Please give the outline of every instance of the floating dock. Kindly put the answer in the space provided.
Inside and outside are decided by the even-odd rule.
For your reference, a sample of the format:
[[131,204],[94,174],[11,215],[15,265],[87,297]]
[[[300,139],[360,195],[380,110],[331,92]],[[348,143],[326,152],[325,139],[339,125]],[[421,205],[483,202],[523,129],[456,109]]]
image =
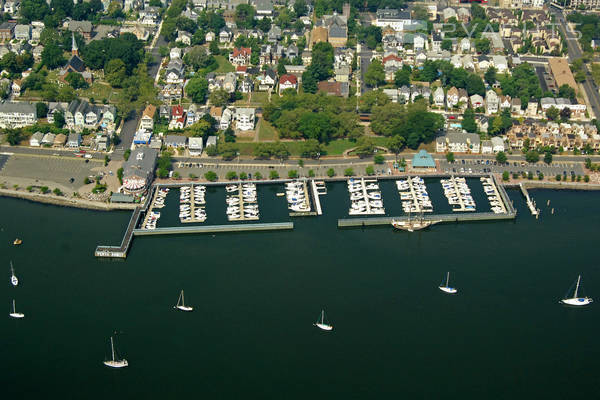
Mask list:
[[[467,222],[480,221],[503,220],[515,219],[516,215],[507,213],[503,214],[489,213],[475,213],[473,214],[444,214],[423,216],[423,220],[446,222]],[[400,221],[408,221],[409,217],[407,216],[402,216],[398,217],[387,217],[365,218],[338,219],[338,228],[349,227],[372,226],[391,225],[391,220]]]
[[[237,195],[227,195],[227,198],[238,197],[239,199],[239,205],[238,203],[240,217],[235,218],[228,214],[227,216],[229,221],[236,221],[255,220],[259,220],[259,215],[247,216],[245,215],[244,208],[246,205],[257,204],[257,201],[248,202],[244,200],[244,195],[243,190],[246,190],[240,182],[238,185]],[[255,184],[250,184],[254,186],[254,190],[256,197],[256,201],[258,198],[257,188]]]
[[214,233],[235,232],[258,231],[287,230],[292,230],[294,226],[293,222],[284,222],[282,223],[271,223],[249,224],[214,225],[210,226],[196,226],[174,227],[157,228],[153,230],[136,229],[132,232],[136,236],[165,235],[172,234]]
[[322,215],[322,210],[319,197],[320,195],[318,191],[317,184],[316,186],[315,180],[311,180],[311,184],[313,200],[315,207],[317,216],[318,215]]
[[537,217],[539,214],[539,209],[537,209],[535,202],[530,197],[528,191],[521,182],[519,185],[519,187],[522,193],[526,200],[527,205],[532,215]]

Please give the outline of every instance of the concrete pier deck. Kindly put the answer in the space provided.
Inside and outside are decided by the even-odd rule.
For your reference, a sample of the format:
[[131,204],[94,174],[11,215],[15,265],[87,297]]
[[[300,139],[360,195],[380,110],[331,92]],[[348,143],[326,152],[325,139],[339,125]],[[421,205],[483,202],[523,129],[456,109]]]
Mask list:
[[252,231],[288,230],[292,230],[294,226],[293,222],[285,222],[281,223],[269,223],[247,224],[216,225],[208,226],[195,226],[173,227],[157,228],[153,230],[137,229],[132,232],[136,236],[146,236],[157,235],[180,234],[209,233],[237,232]]

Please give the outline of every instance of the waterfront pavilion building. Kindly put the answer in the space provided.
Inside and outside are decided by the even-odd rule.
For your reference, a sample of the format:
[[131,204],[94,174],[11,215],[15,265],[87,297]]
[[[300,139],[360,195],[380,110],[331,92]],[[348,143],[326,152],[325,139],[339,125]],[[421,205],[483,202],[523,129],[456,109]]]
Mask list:
[[434,160],[432,156],[425,150],[421,150],[416,154],[415,154],[412,160],[412,168],[415,169],[435,169],[436,165]]

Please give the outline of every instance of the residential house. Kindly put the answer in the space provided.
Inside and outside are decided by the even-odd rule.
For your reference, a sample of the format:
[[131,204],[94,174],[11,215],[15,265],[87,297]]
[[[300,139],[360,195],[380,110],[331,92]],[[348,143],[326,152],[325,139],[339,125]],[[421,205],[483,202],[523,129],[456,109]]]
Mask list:
[[472,108],[477,109],[475,108],[480,108],[484,106],[484,100],[482,96],[478,94],[473,94],[475,95],[470,96],[470,103]]
[[505,56],[497,55],[493,55],[492,58],[492,63],[499,73],[503,73],[507,71],[508,69],[508,64],[507,60]]
[[248,93],[252,92],[254,88],[254,84],[253,80],[249,77],[245,77],[241,82],[239,88],[240,92],[243,93]]
[[493,145],[491,140],[483,140],[481,143],[481,153],[484,154],[492,154],[493,152]]
[[486,103],[486,112],[488,115],[491,114],[498,112],[499,106],[499,100],[498,96],[495,91],[491,90],[487,90],[485,99]]
[[140,128],[150,131],[152,131],[154,126],[154,121],[156,114],[156,108],[154,105],[150,104],[148,105],[147,105],[142,114],[142,116],[140,122]]
[[87,41],[91,39],[93,25],[90,21],[78,21],[72,20],[68,22],[68,30],[74,33],[78,33],[82,35]]
[[467,108],[469,103],[469,98],[468,94],[466,90],[462,88],[458,89],[458,104],[463,110]]
[[458,90],[456,87],[452,87],[447,91],[446,96],[446,100],[449,107],[455,107],[458,103],[459,99],[459,95]]
[[223,89],[229,93],[234,93],[237,87],[237,78],[234,72],[228,72],[225,76],[223,80]]
[[14,35],[14,30],[16,26],[16,22],[12,22],[8,21],[9,22],[3,22],[0,26],[0,40],[3,41],[9,41],[13,39]]
[[268,70],[264,71],[262,75],[257,78],[259,82],[258,90],[261,91],[268,91],[273,89],[277,81],[277,77],[275,72],[271,69],[266,69]]
[[78,133],[70,133],[67,140],[66,147],[73,148],[79,148],[82,142],[82,138],[80,134]]
[[12,16],[17,16],[18,13],[20,9],[20,0],[6,0],[4,3],[3,9],[4,13],[5,13]]
[[255,108],[236,108],[235,116],[236,124],[236,128],[243,131],[252,130],[254,129],[255,117]]
[[499,106],[500,110],[508,109],[510,110],[512,106],[512,100],[510,96],[500,96]]
[[44,136],[42,132],[38,131],[31,136],[29,141],[29,145],[33,147],[40,147],[43,137]]
[[226,27],[223,27],[220,32],[219,35],[219,39],[220,43],[227,43],[231,42],[233,35],[230,29]]
[[491,139],[492,144],[494,153],[503,152],[505,151],[505,144],[503,139],[497,136]]
[[44,134],[43,139],[42,137],[41,145],[45,147],[49,147],[53,145],[56,137],[56,135],[52,133],[48,132],[49,133]]
[[188,144],[189,154],[192,156],[199,156],[202,154],[203,148],[203,138],[201,137],[190,137],[188,140]]
[[347,82],[322,81],[318,83],[318,91],[323,92],[328,95],[342,97],[347,98],[349,94],[349,83]]
[[437,106],[444,106],[445,102],[445,97],[444,90],[440,87],[439,87],[433,92],[433,96],[434,104]]
[[48,105],[48,112],[46,117],[48,122],[48,123],[53,124],[54,122],[54,115],[57,113],[62,113],[64,118],[66,109],[67,109],[69,104],[65,102],[49,102]]
[[171,107],[171,119],[169,123],[169,130],[176,129],[183,129],[185,125],[185,121],[186,115],[181,105],[178,105]]
[[31,26],[29,25],[16,25],[14,31],[14,37],[16,40],[25,41],[29,41],[31,38]]
[[512,98],[511,109],[511,113],[515,114],[522,115],[521,103],[521,99],[517,97],[513,99]]
[[296,76],[294,75],[289,74],[285,74],[280,77],[279,82],[279,94],[281,95],[284,90],[289,89],[297,90],[298,88],[298,81]]
[[226,130],[230,125],[232,121],[233,117],[233,113],[231,109],[229,108],[225,108],[227,109],[224,109],[220,119],[219,126],[220,130]]
[[37,117],[36,108],[34,104],[27,102],[9,102],[5,101],[5,102],[0,103],[0,128],[20,128],[25,126],[34,125],[37,121]]
[[402,11],[395,9],[384,8],[386,9],[378,9],[376,12],[376,18],[374,22],[374,25],[382,28],[389,27],[396,31],[403,31],[406,25],[410,25],[412,22],[411,16],[409,11]]
[[185,68],[183,62],[180,58],[175,58],[170,60],[165,69],[165,79],[166,83],[171,84],[179,84],[183,83],[184,79],[184,74]]
[[444,136],[436,138],[436,152],[445,152],[447,151],[455,153],[471,153],[478,154],[480,151],[481,143],[479,135],[474,133],[468,133],[460,131],[451,131]]
[[234,65],[243,66],[250,65],[251,61],[251,57],[252,49],[250,48],[240,47],[242,48],[234,48],[232,52],[230,53],[229,57],[229,61]]
[[171,148],[178,149],[185,148],[187,143],[187,137],[182,135],[167,135],[164,140],[164,143],[167,148]]
[[435,32],[432,36],[432,45],[431,50],[434,52],[440,52],[441,50],[441,44],[443,39],[442,38],[440,34],[436,33]]
[[538,110],[538,101],[533,98],[529,100],[526,111],[527,116],[533,117],[537,116]]

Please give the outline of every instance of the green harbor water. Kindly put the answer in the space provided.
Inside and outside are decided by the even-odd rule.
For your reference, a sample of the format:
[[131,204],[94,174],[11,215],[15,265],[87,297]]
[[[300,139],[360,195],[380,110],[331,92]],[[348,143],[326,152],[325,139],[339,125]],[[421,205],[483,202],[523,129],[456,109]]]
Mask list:
[[[345,184],[336,184],[322,200],[324,216],[294,219],[294,231],[206,235],[137,237],[126,261],[94,259],[93,250],[97,244],[119,244],[130,214],[125,212],[96,212],[37,204],[0,197],[0,263],[5,266],[5,280],[0,293],[7,314],[0,319],[3,399],[123,398],[286,399],[458,398],[463,399],[543,399],[596,398],[600,389],[598,358],[600,351],[600,303],[584,309],[565,308],[557,303],[581,272],[585,293],[600,300],[597,233],[600,222],[600,192],[530,191],[543,212],[539,222],[529,215],[519,191],[508,192],[519,213],[515,222],[441,224],[421,233],[394,232],[390,227],[339,230],[336,221],[347,216],[349,202]],[[287,221],[285,199],[274,196],[280,187],[259,187],[261,222]],[[109,336],[117,329],[118,348],[131,365],[124,370],[112,370],[101,365],[109,353]],[[224,223],[224,194],[218,191],[207,195],[209,223]],[[400,200],[390,187],[384,187],[383,200],[388,213],[399,214]],[[176,194],[163,210],[159,227],[177,220]],[[335,329],[329,333],[318,331],[313,325],[323,307]],[[451,271],[451,282],[460,292],[455,296],[445,295],[437,288],[446,272]],[[187,303],[195,308],[191,314],[173,310],[180,290],[185,289]],[[428,186],[438,212],[447,212],[440,188]],[[21,284],[14,289],[9,282],[9,260],[13,261]],[[8,318],[12,298],[25,317],[22,321]],[[490,209],[479,193],[474,195],[480,211]],[[22,246],[12,246],[15,236],[23,239]]]

